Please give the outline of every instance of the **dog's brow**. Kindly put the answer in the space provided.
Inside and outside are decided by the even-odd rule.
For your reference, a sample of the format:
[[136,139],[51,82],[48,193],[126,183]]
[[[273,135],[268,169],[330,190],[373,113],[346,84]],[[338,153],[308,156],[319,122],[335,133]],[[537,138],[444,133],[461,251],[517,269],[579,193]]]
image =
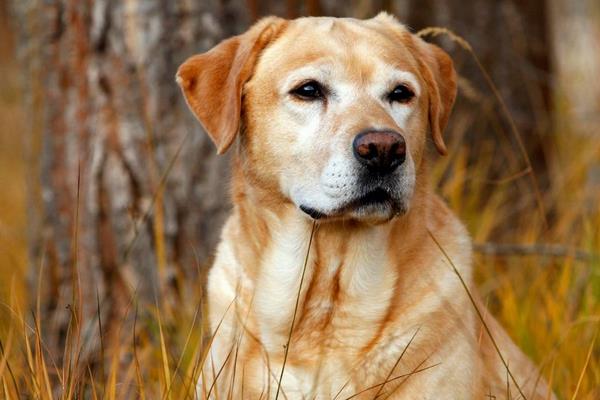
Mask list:
[[[331,65],[324,63],[313,64],[301,67],[293,70],[288,73],[283,83],[282,91],[287,91],[302,81],[308,79],[313,79],[321,81],[327,81],[331,78],[332,70]],[[384,83],[386,87],[390,87],[402,83],[408,84],[418,97],[421,92],[421,87],[416,76],[411,72],[389,65],[381,66],[376,76],[384,78],[384,81],[378,80]]]
[[400,70],[392,67],[387,67],[384,76],[386,76],[390,86],[402,83],[408,84],[417,96],[421,95],[420,94],[421,90],[417,77],[412,73],[408,71],[404,70]]
[[289,90],[293,86],[301,81],[306,79],[325,80],[329,78],[331,74],[331,70],[325,62],[320,64],[315,64],[301,67],[293,70],[288,73],[285,80],[284,79],[283,90]]

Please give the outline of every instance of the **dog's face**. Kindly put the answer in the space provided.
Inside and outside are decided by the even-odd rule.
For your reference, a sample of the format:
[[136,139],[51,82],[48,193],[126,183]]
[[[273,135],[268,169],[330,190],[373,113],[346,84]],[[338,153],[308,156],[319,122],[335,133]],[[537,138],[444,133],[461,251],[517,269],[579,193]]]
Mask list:
[[[181,67],[178,76],[188,102],[222,152],[229,146],[242,125],[241,155],[244,167],[258,181],[276,190],[312,218],[331,219],[347,218],[373,222],[386,221],[409,210],[429,130],[439,151],[444,154],[445,148],[441,134],[456,94],[455,75],[451,60],[443,51],[414,37],[392,18],[383,14],[368,21],[330,18],[307,18],[291,21],[277,19],[263,20],[245,34],[225,42],[209,52],[192,58]],[[222,100],[208,100],[213,96],[220,96]]]

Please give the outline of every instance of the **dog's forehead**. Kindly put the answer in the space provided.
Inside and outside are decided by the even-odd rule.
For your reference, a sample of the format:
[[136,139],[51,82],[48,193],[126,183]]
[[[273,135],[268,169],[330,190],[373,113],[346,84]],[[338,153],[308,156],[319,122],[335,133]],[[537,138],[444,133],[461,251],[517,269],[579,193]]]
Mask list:
[[360,74],[376,65],[384,64],[402,70],[418,72],[410,33],[400,24],[389,18],[378,17],[368,20],[360,20],[348,18],[318,17],[307,17],[291,21],[278,39],[268,47],[262,56],[259,68],[267,70],[270,75],[275,76],[315,63],[327,62],[334,65],[354,66],[353,70]]

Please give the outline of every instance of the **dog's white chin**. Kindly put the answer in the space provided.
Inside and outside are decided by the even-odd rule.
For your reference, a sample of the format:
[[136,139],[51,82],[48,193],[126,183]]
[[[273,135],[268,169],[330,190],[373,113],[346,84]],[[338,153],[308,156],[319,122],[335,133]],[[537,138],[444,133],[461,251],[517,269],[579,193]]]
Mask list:
[[379,224],[387,222],[400,215],[404,215],[405,211],[399,211],[390,204],[372,204],[358,207],[348,211],[345,215],[341,216],[349,219],[371,224]]
[[316,220],[328,221],[343,220],[350,220],[374,224],[386,222],[396,217],[407,213],[414,193],[414,174],[405,173],[398,177],[392,186],[384,185],[375,187],[376,181],[369,191],[357,185],[347,185],[344,189],[333,192],[319,184],[306,185],[298,185],[288,191],[291,200],[306,216]]
[[408,210],[408,202],[401,202],[401,204],[392,204],[392,202],[383,202],[379,203],[375,203],[355,206],[351,208],[340,207],[326,210],[304,204],[298,206],[301,212],[305,214],[307,218],[314,220],[318,220],[322,222],[347,221],[354,221],[373,225],[385,223],[397,217],[405,214]]

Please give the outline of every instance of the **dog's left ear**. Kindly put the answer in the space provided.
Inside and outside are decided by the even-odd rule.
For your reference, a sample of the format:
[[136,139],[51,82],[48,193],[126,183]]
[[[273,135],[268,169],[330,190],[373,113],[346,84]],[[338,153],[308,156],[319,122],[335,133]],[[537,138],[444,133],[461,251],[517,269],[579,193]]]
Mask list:
[[241,111],[243,86],[250,78],[261,51],[279,34],[286,22],[282,18],[269,17],[261,20],[251,27],[247,32],[224,41],[205,53],[193,56],[185,61],[178,69],[176,79],[182,90],[188,105],[217,147],[218,154],[224,153],[233,142],[239,130]]
[[423,78],[426,82],[429,95],[429,123],[434,143],[439,153],[443,155],[447,155],[447,149],[443,137],[443,132],[446,127],[457,93],[457,77],[452,60],[448,54],[440,48],[424,41],[420,37],[415,37],[420,55],[418,61],[421,66],[421,71]]

